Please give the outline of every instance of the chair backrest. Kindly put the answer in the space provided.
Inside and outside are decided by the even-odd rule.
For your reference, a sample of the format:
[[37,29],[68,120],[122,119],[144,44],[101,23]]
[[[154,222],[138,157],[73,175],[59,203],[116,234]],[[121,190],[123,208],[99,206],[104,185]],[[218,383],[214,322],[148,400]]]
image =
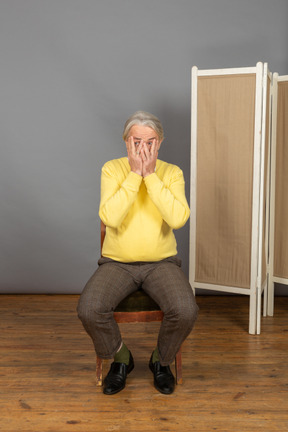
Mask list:
[[106,226],[101,219],[101,226],[100,231],[101,235],[100,239],[101,243],[100,242],[101,249],[100,249],[101,251],[101,255],[102,253],[102,249],[104,241],[104,240],[106,233]]

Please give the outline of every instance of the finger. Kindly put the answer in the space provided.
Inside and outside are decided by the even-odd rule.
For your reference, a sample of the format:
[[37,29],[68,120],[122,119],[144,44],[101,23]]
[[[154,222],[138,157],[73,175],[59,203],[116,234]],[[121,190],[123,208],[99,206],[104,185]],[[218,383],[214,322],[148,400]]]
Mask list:
[[143,140],[140,140],[140,142],[136,149],[136,154],[139,156],[141,153],[143,146]]
[[151,146],[151,155],[155,156],[153,155],[157,154],[158,151],[157,146],[157,141],[158,140],[154,139]]
[[135,157],[136,157],[138,153],[137,152],[137,146],[135,142],[134,141],[134,137],[131,137],[131,152],[134,158]]
[[147,159],[149,158],[150,154],[149,148],[148,147],[146,143],[143,143],[143,149],[142,147],[143,156]]
[[135,151],[137,156],[139,156],[141,147],[141,140],[140,143],[134,143],[135,147]]
[[137,146],[135,142],[134,143],[134,138],[132,135],[131,140],[131,147],[133,151],[133,154],[136,154],[137,150]]

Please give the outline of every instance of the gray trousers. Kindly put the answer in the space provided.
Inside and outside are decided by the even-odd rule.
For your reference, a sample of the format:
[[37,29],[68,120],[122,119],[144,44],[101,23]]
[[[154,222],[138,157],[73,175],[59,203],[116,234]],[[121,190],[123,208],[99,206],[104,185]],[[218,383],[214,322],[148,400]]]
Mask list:
[[98,261],[99,267],[87,283],[80,297],[77,310],[80,319],[86,331],[92,339],[97,355],[101,358],[106,359],[114,356],[121,345],[122,340],[119,327],[114,318],[113,312],[122,299],[140,287],[158,304],[164,314],[159,333],[157,345],[162,366],[169,365],[174,359],[181,345],[191,331],[197,317],[198,309],[192,289],[186,277],[181,269],[181,261],[175,256],[156,262],[121,263],[104,257]]

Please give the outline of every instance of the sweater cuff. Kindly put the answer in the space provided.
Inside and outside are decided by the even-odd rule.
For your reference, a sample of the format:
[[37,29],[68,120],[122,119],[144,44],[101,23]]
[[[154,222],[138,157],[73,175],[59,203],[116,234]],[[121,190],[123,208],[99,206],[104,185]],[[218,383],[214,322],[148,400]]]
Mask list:
[[150,189],[154,187],[158,184],[158,186],[160,181],[161,183],[161,181],[157,175],[156,173],[153,173],[149,175],[145,177],[144,176],[144,181],[146,185],[147,189]]
[[128,175],[123,183],[123,186],[125,183],[125,187],[127,187],[130,189],[138,190],[141,184],[142,180],[142,176],[138,174],[131,171],[130,171]]

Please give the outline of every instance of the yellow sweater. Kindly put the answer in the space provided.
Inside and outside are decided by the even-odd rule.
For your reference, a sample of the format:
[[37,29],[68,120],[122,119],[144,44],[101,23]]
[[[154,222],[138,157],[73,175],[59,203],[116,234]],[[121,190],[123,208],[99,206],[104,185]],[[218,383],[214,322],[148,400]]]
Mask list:
[[169,164],[160,160],[157,160],[155,173],[143,178],[139,175],[131,171],[128,158],[120,158],[108,162],[102,167],[101,182],[101,197],[99,213],[100,219],[106,224],[106,234],[102,250],[102,255],[121,262],[150,261],[158,261],[177,254],[177,247],[173,229],[181,228],[189,218],[190,210],[185,196],[184,179],[182,171],[175,165]]

